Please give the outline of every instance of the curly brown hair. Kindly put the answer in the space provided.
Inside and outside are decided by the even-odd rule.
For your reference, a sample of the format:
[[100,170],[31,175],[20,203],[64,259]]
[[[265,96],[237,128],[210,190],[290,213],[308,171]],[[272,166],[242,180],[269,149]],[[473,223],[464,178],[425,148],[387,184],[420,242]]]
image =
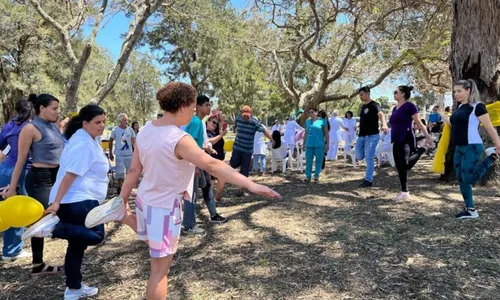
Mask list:
[[197,93],[194,87],[188,84],[180,82],[170,82],[162,88],[157,91],[156,97],[159,102],[161,109],[167,112],[174,113],[178,112],[182,107],[186,107],[192,104],[196,101]]

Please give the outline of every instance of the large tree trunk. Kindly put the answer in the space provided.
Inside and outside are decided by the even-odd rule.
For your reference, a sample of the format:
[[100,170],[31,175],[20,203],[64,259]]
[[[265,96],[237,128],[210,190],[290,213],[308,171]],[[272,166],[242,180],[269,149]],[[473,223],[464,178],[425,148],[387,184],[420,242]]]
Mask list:
[[[484,102],[489,103],[498,100],[500,95],[500,20],[498,17],[500,13],[500,0],[453,0],[453,7],[454,16],[451,41],[450,71],[454,82],[463,79],[475,79]],[[487,146],[491,145],[491,139],[486,134],[485,141]],[[494,171],[489,173],[485,178],[492,177]],[[453,162],[447,161],[447,165]]]

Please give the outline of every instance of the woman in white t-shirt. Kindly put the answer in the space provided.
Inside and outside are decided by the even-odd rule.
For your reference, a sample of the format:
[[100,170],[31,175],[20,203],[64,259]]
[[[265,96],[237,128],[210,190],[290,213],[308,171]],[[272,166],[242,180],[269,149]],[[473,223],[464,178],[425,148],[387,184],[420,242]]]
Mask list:
[[108,185],[108,175],[109,167],[108,160],[96,138],[102,135],[105,127],[105,111],[97,105],[87,105],[81,109],[78,115],[70,120],[64,132],[69,141],[62,153],[55,183],[51,190],[49,201],[51,205],[45,210],[48,214],[26,231],[22,239],[26,239],[31,237],[48,238],[58,238],[68,240],[68,247],[66,252],[64,269],[66,277],[66,289],[64,295],[64,299],[78,299],[97,294],[99,289],[82,284],[81,266],[85,249],[89,246],[101,243],[104,237],[104,225],[99,225],[89,229],[85,227],[85,219],[89,211],[98,206],[106,197]]
[[[167,276],[178,244],[182,220],[182,200],[191,201],[194,171],[195,166],[222,180],[247,189],[254,193],[274,198],[281,196],[266,186],[256,184],[222,161],[212,157],[199,147],[190,135],[178,128],[183,125],[188,124],[193,116],[197,94],[193,86],[179,82],[171,82],[157,92],[157,99],[164,113],[163,117],[148,124],[139,133],[131,167],[123,185],[120,196],[92,210],[87,217],[86,226],[91,227],[108,222],[120,220],[138,233],[139,239],[148,242],[151,259],[151,271],[146,293],[146,299],[166,299],[168,280]],[[136,217],[128,211],[128,200],[132,189],[144,170],[143,178],[140,183],[136,197]]]

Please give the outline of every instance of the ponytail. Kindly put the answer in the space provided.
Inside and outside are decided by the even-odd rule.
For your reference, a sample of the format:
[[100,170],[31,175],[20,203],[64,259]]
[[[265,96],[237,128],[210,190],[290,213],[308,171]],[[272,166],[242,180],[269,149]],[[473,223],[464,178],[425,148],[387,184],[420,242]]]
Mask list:
[[68,141],[75,132],[83,127],[83,122],[82,118],[78,115],[69,120],[65,127],[64,134],[64,135]]
[[474,80],[472,79],[468,79],[466,80],[461,80],[457,81],[454,85],[457,86],[457,85],[462,87],[467,90],[469,90],[469,95],[468,99],[470,104],[481,103],[481,97],[476,84]]
[[469,82],[471,87],[470,90],[469,99],[469,103],[473,104],[478,103],[482,102],[481,101],[480,93],[479,92],[476,84],[474,80],[472,79],[468,79],[467,81]]
[[15,108],[16,114],[17,112],[16,123],[19,125],[27,121],[31,118],[33,110],[33,106],[31,101],[23,99],[16,102]]

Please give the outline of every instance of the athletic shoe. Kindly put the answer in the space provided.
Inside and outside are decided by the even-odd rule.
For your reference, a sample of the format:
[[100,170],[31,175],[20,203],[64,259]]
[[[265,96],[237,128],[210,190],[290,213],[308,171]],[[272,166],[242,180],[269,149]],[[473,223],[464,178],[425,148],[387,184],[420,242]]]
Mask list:
[[98,289],[94,287],[90,287],[84,284],[81,284],[81,288],[77,290],[73,291],[72,291],[68,288],[66,288],[64,295],[64,299],[67,300],[75,300],[79,299],[96,295],[98,293]]
[[467,209],[467,208],[455,215],[455,218],[458,219],[472,219],[479,218],[479,214],[478,214],[477,210],[473,209],[475,210]]
[[496,159],[497,158],[496,151],[496,147],[490,147],[485,150],[485,152],[487,156],[491,156]]
[[203,229],[196,226],[188,229],[187,229],[183,227],[181,230],[181,233],[185,235],[198,234],[203,234],[205,231]]
[[410,194],[409,192],[401,192],[393,199],[398,201],[400,200],[404,200],[408,198],[409,198]]
[[372,187],[373,183],[374,182],[372,182],[365,180],[359,185],[359,187],[364,188],[368,187]]
[[24,232],[22,236],[22,241],[32,237],[47,238],[52,237],[52,233],[55,227],[60,221],[59,217],[55,216],[51,214],[48,214],[37,222]]
[[118,196],[101,205],[96,207],[89,212],[86,217],[85,224],[86,228],[92,228],[98,225],[104,224],[113,221],[117,221],[122,220],[124,216],[126,211],[125,203],[121,197]]
[[5,261],[12,261],[23,258],[31,258],[32,256],[32,252],[30,251],[22,250],[21,252],[16,255],[12,256],[2,256],[2,260]]
[[215,216],[211,218],[211,222],[214,223],[223,224],[227,222],[228,220],[228,219],[223,217],[218,214],[215,215]]

